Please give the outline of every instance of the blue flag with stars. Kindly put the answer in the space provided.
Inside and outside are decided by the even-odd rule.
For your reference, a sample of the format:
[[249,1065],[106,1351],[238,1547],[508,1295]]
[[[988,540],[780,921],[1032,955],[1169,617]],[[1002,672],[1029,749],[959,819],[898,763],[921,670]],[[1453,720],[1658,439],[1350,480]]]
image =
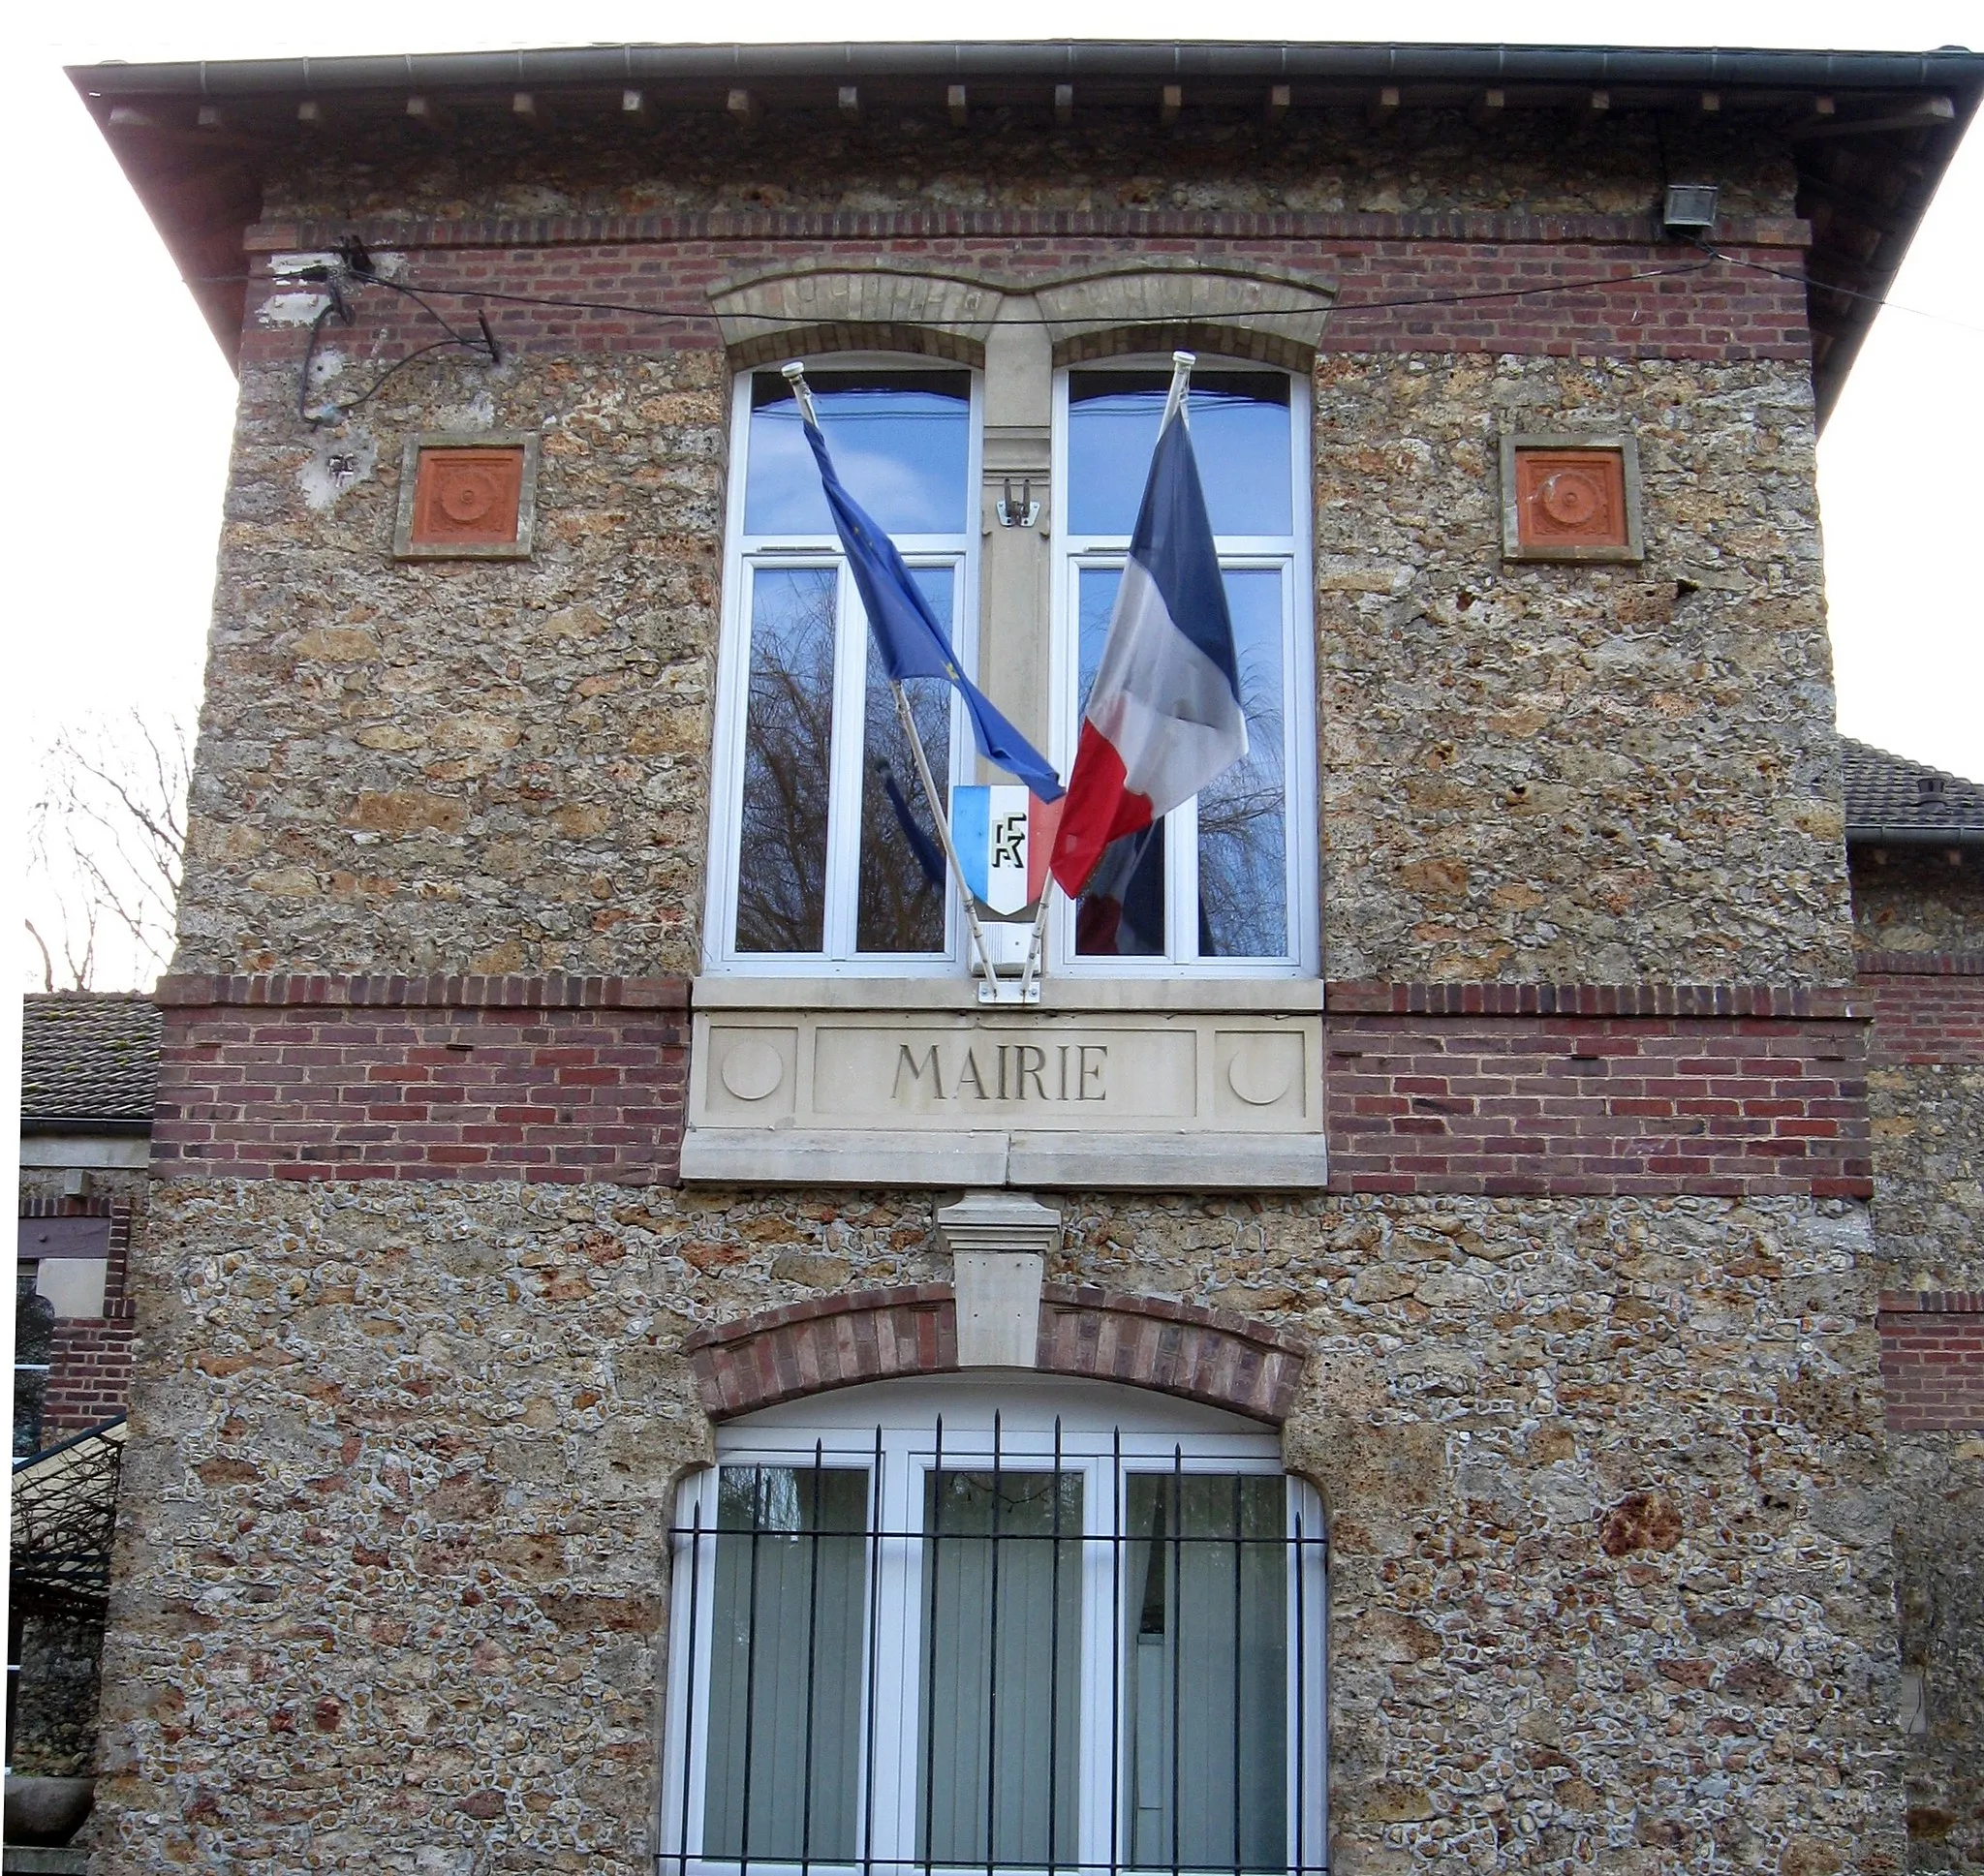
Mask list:
[[1056,800],[1065,792],[1051,766],[961,671],[946,636],[890,538],[849,495],[838,478],[822,433],[809,420],[804,429],[819,467],[823,489],[868,619],[874,645],[890,678],[934,677],[947,681],[962,693],[978,750],[988,761],[1023,782],[1042,800]]

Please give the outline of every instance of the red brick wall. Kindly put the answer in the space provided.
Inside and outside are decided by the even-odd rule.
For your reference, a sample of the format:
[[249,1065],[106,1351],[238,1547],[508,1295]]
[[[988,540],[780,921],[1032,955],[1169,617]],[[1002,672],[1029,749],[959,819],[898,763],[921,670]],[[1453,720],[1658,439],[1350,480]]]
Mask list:
[[[409,255],[407,280],[418,286],[599,301],[666,312],[660,321],[627,309],[575,312],[491,299],[483,306],[500,340],[536,350],[608,353],[719,346],[708,292],[730,278],[798,261],[866,262],[884,258],[1018,277],[1154,255],[1248,261],[1309,273],[1341,289],[1324,339],[1327,351],[1509,352],[1535,354],[1808,360],[1801,222],[1750,220],[1723,231],[1721,261],[1658,241],[1644,217],[1443,216],[961,210],[826,214],[789,212],[358,224],[372,248]],[[360,291],[356,330],[338,329],[338,343],[387,357],[437,337],[437,329],[404,297]],[[294,364],[301,347],[295,328],[259,326],[253,310],[273,285],[251,279],[242,362]],[[333,248],[349,226],[279,224],[249,231],[250,256]],[[1658,268],[1666,278],[1625,280]]]
[[1870,953],[1859,958],[1860,982],[1875,1003],[1875,1025],[1869,1059],[1879,1064],[1984,1063],[1984,955],[1891,953]]
[[1957,1431],[1984,1430],[1984,1293],[1901,1292],[1882,1293],[1878,1317],[1888,1427],[1895,1431]]
[[1866,1198],[1872,1191],[1865,1075],[1866,1008],[1847,992],[1736,986],[1415,985],[1344,982],[1328,986],[1325,1091],[1333,1190],[1399,1192],[1803,1194]]
[[[955,1292],[946,1283],[851,1291],[696,1330],[683,1340],[704,1408],[717,1421],[832,1388],[896,1376],[958,1370]],[[1043,1372],[1114,1380],[1181,1396],[1280,1424],[1291,1410],[1308,1353],[1302,1343],[1262,1322],[1166,1299],[1120,1294],[1094,1287],[1045,1284],[1042,1293],[1035,1366]]]
[[308,1179],[518,1179],[535,1182],[671,1183],[675,1177],[686,1092],[686,985],[675,979],[281,976],[253,978],[163,978],[157,995],[166,1014],[152,1162],[159,1175]]

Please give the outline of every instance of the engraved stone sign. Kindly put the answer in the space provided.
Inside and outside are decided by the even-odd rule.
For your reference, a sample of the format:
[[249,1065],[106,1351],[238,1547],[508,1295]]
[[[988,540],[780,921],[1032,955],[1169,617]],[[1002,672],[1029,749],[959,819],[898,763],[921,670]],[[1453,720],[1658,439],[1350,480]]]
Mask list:
[[1154,1012],[790,1009],[719,1008],[697,1015],[683,1176],[746,1182],[1103,1184],[1188,1187],[1244,1184],[1313,1186],[1322,1184],[1320,1016],[1257,1010]]

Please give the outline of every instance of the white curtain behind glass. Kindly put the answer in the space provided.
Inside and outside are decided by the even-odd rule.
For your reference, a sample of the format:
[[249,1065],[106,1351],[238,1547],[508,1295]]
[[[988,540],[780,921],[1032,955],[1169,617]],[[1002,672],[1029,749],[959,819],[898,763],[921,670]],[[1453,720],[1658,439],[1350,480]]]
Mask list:
[[721,1472],[712,1615],[704,1846],[709,1856],[781,1861],[850,1861],[856,1854],[869,1475],[864,1469],[727,1466]]
[[1284,1483],[1260,1476],[1135,1474],[1127,1481],[1125,1581],[1129,1861],[1135,1867],[1270,1869],[1286,1866],[1286,1617]]
[[991,1472],[929,1474],[924,1492],[922,1714],[918,1855],[940,1864],[1042,1865],[1077,1861],[1082,1573],[1082,1481],[1077,1474],[1045,1472],[1001,1472],[996,1492]]

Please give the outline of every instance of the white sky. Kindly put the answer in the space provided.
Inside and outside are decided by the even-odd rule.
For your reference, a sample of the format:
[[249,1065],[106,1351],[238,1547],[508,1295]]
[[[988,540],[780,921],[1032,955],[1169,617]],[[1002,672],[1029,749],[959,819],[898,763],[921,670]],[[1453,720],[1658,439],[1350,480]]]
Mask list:
[[[351,0],[337,8],[86,2],[14,23],[9,290],[5,302],[15,443],[7,451],[16,678],[6,690],[18,803],[26,801],[35,753],[64,723],[139,707],[190,720],[197,709],[234,384],[156,235],[59,68],[66,63],[452,49],[707,37],[708,10],[597,0],[547,10],[540,0]],[[1842,400],[1821,449],[1821,482],[1842,728],[1882,746],[1984,780],[1984,648],[1974,541],[1984,523],[1984,138],[1973,135],[1952,168]],[[830,9],[765,0],[725,15],[723,38],[1198,37],[1226,16],[1186,0],[1006,0],[996,10],[946,16],[939,36],[921,0],[866,0]],[[1673,0],[1657,11],[1604,15],[1617,43],[1922,49],[1954,43],[1984,46],[1984,6],[1924,0],[1882,6]],[[1254,0],[1244,18],[1248,38],[1587,42],[1597,19],[1588,3],[1395,0],[1365,6]],[[17,812],[0,864],[19,878]]]

